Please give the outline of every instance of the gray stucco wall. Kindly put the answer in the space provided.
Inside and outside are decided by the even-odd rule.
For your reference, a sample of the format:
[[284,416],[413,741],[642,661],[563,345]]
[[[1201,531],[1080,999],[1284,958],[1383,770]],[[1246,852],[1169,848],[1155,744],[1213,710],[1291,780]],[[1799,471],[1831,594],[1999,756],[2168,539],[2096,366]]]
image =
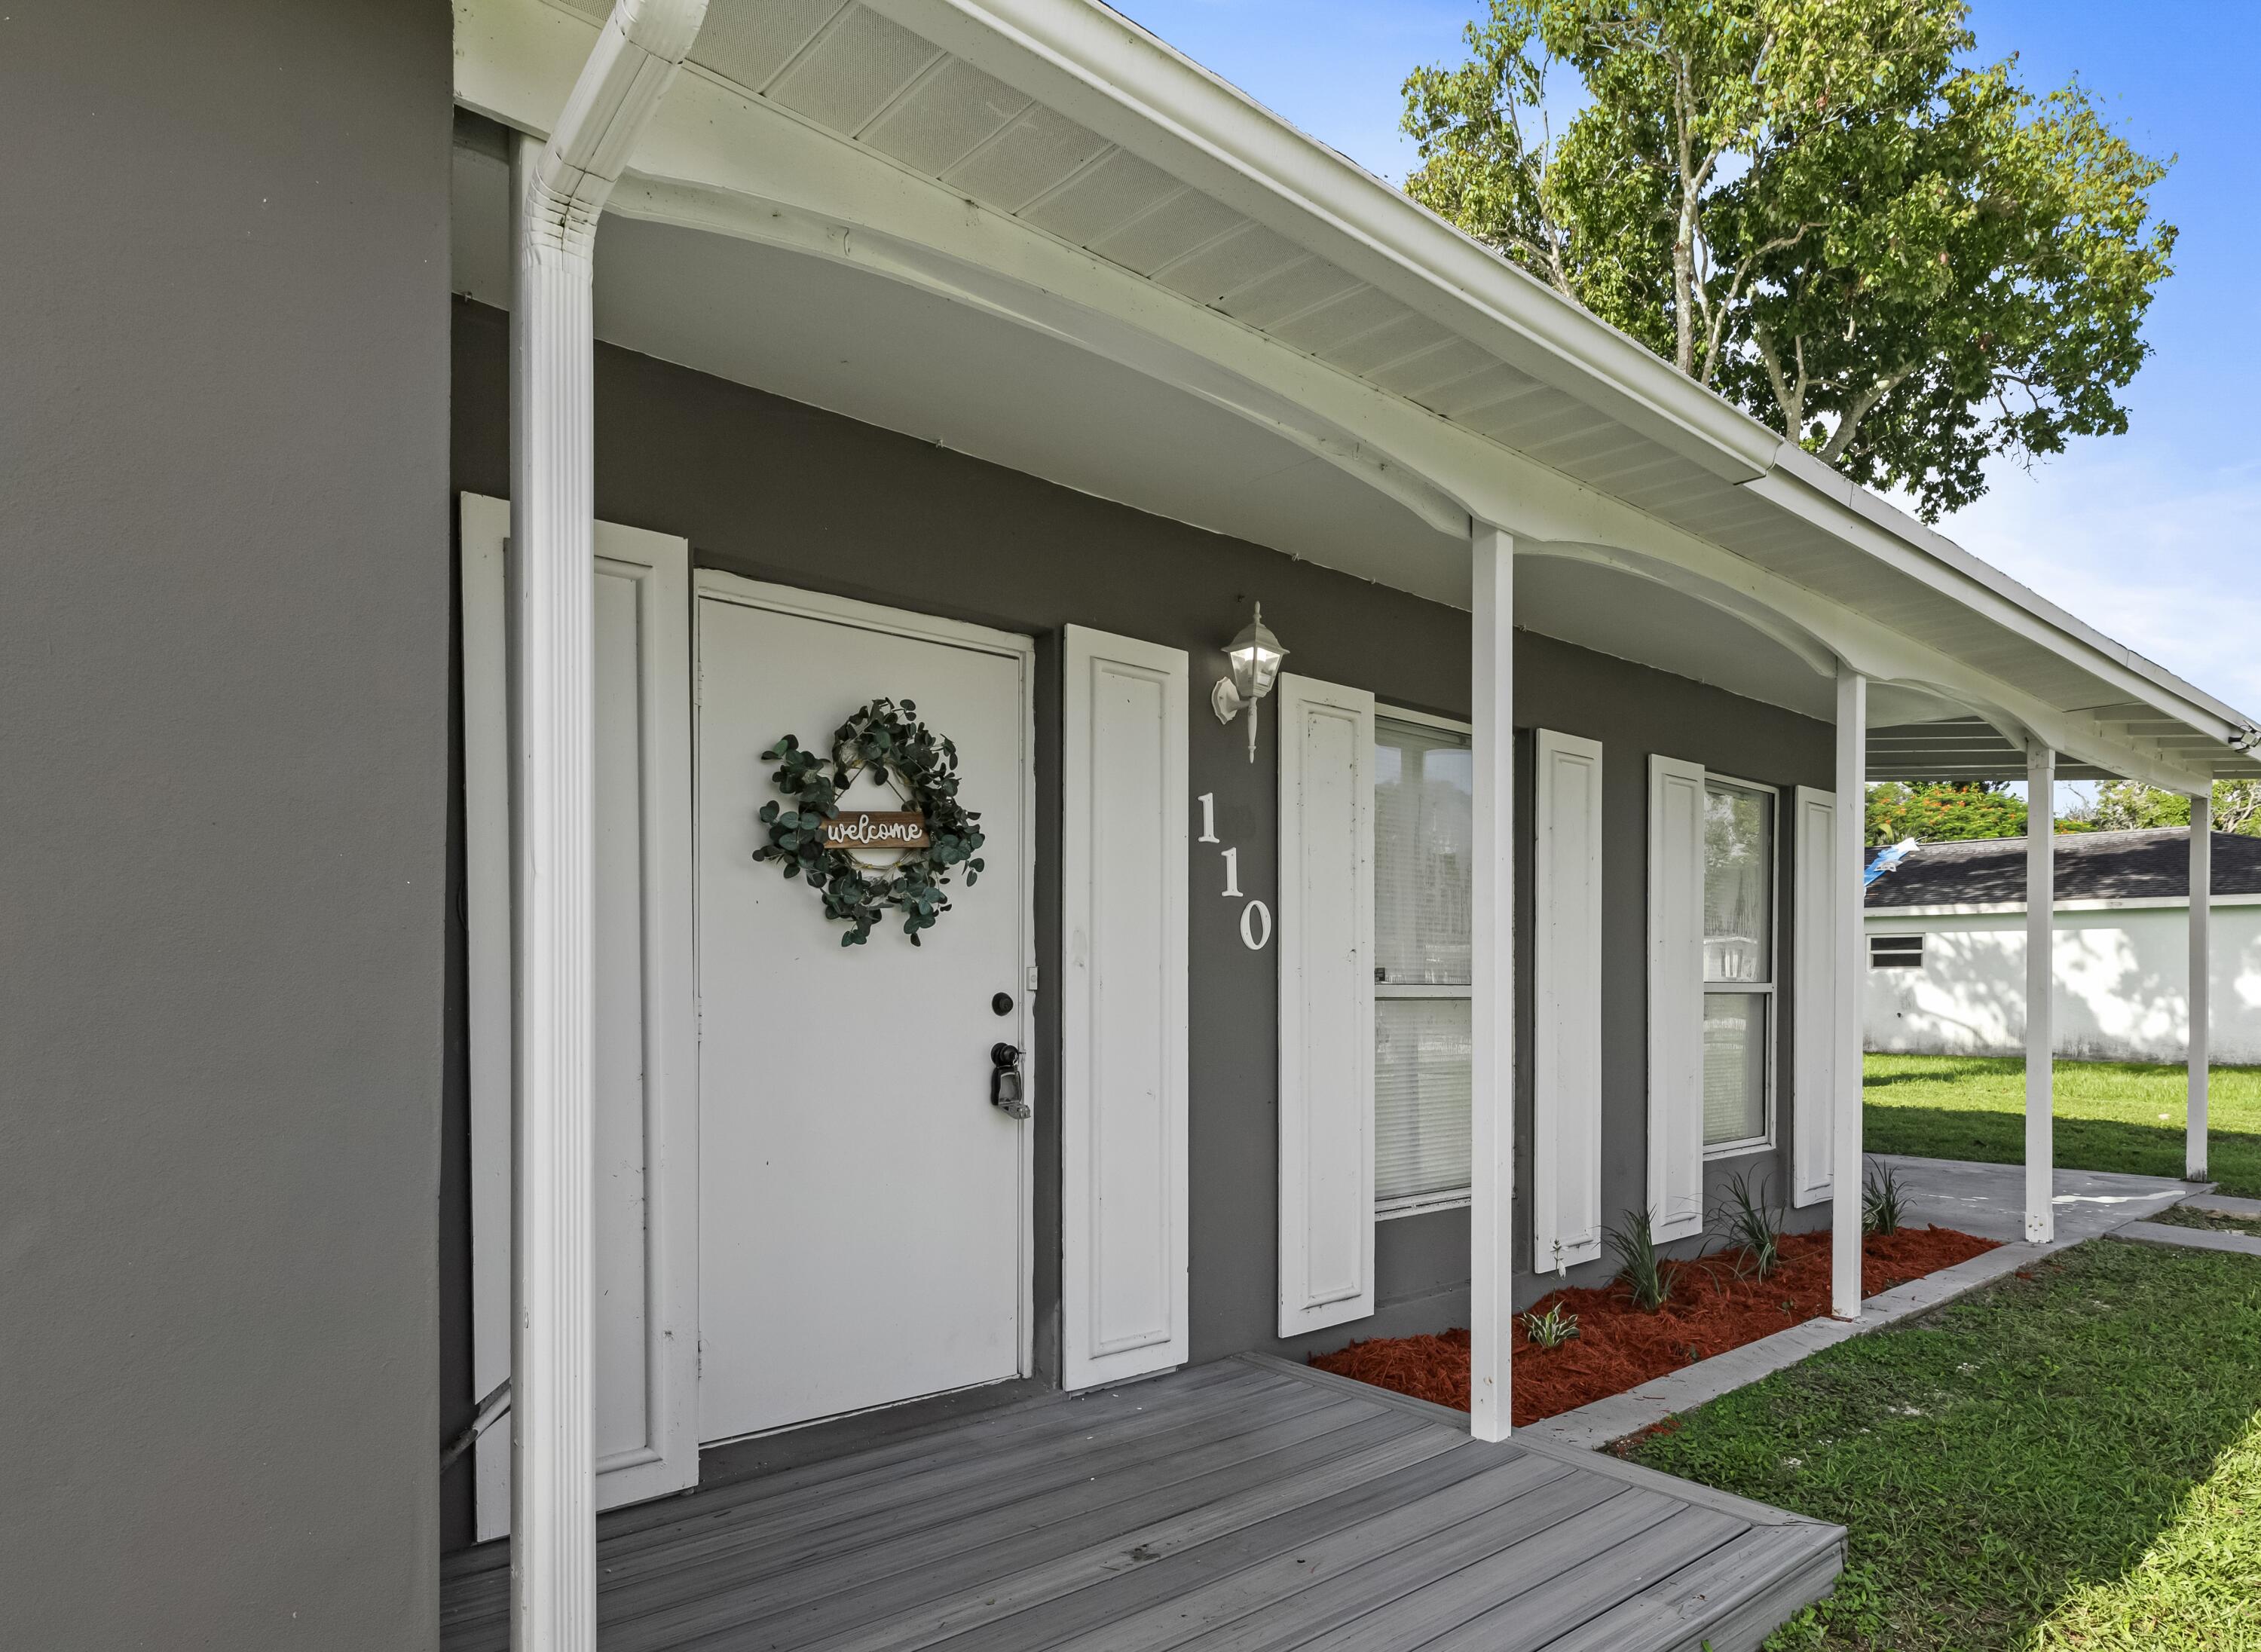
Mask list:
[[445,0],[18,0],[0,26],[0,1644],[23,1648],[415,1648],[435,1640],[439,1126],[447,662],[447,219],[451,21]]
[[[1452,715],[1468,711],[1469,616],[1460,612],[645,356],[600,346],[597,361],[597,510],[604,519],[687,536],[697,564],[1018,630],[1039,637],[1039,957],[1057,979],[1058,710],[1058,628],[1077,622],[1189,650],[1195,664],[1190,793],[1216,794],[1217,837],[1238,848],[1241,888],[1269,897],[1276,887],[1276,751],[1268,715],[1252,765],[1241,728],[1222,729],[1199,702],[1225,664],[1221,648],[1260,598],[1300,672],[1372,689],[1384,702]],[[1382,1223],[1376,1247],[1382,1311],[1367,1321],[1288,1345],[1276,1340],[1276,958],[1242,945],[1236,903],[1217,899],[1216,848],[1195,850],[1191,948],[1192,1354],[1197,1361],[1249,1347],[1297,1353],[1369,1335],[1465,1324],[1468,1273],[1466,1213],[1445,1212]],[[1660,750],[1755,780],[1827,785],[1831,731],[1815,722],[1535,636],[1517,637],[1518,722],[1597,737],[1607,746],[1605,1209],[1640,1203],[1643,1187],[1646,754]],[[507,490],[506,318],[459,299],[456,331],[454,480],[459,489],[499,494]],[[1039,1090],[1037,1158],[1040,1351],[1057,1350],[1058,1146],[1053,1097]],[[463,1347],[468,1287],[450,1280],[450,1347]],[[468,1476],[449,1485],[450,1535],[465,1534]],[[448,1384],[456,1415],[471,1404],[467,1354]],[[1049,1000],[1039,996],[1039,1038],[1057,1044]],[[1764,1174],[1774,1156],[1743,1160]]]

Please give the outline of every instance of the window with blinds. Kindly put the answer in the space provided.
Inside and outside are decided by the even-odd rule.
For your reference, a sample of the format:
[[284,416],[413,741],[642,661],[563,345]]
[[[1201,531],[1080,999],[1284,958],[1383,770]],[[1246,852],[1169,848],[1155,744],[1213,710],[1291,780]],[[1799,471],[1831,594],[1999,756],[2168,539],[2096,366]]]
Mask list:
[[1377,716],[1375,740],[1375,1131],[1377,1213],[1396,1216],[1466,1202],[1470,1186],[1471,1016],[1470,995],[1473,759],[1464,726],[1387,712]]
[[1741,1150],[1769,1141],[1775,973],[1776,795],[1771,789],[1707,776],[1705,789],[1704,918],[1704,1144],[1707,1153]]

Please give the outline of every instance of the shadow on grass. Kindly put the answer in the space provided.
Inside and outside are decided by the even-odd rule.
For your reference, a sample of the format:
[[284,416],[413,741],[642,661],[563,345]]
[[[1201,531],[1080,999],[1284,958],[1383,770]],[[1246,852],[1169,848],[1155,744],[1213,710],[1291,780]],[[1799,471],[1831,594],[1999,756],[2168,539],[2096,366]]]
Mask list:
[[[1863,1146],[1867,1152],[2007,1164],[2023,1163],[2023,1115],[1993,1110],[1896,1106],[1870,1101],[1863,1109]],[[2052,1123],[2056,1162],[2060,1167],[2180,1178],[2185,1169],[2186,1138],[2179,1124],[2141,1124],[2060,1115]],[[2216,1130],[2208,1138],[2209,1174],[2226,1192],[2252,1196],[2261,1189],[2261,1136]]]
[[2247,1260],[2103,1239],[2082,1246],[1909,1324],[1848,1341],[1690,1413],[1668,1432],[1639,1439],[1621,1454],[1662,1470],[1848,1526],[1848,1567],[1834,1598],[1769,1640],[1776,1652],[1887,1646],[1906,1652],[2019,1648],[2083,1590],[2100,1587],[2135,1596],[2127,1627],[2078,1639],[2098,1652],[2174,1652],[2226,1645],[2223,1598],[2242,1593],[2244,1541],[2227,1526],[2183,1535],[2191,1552],[2229,1551],[2194,1578],[2143,1577],[2135,1570],[2153,1545],[2193,1514],[2193,1493],[2245,1437],[2261,1404],[2261,1266]]
[[2021,1078],[2025,1063],[2020,1058],[1955,1057],[1951,1058],[1927,1058],[1922,1066],[1886,1071],[1868,1070],[1863,1080],[1864,1090],[1906,1083],[1933,1084],[1977,1078]]

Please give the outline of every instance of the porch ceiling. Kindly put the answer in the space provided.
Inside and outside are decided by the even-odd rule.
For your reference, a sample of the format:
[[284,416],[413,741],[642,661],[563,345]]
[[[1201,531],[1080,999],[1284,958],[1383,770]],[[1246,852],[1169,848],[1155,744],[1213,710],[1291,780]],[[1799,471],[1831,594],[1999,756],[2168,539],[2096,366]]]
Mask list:
[[[2024,780],[2028,773],[2025,751],[1981,717],[1963,716],[1870,726],[1868,736],[1868,778],[1871,780]],[[2056,778],[2066,780],[2108,779],[2116,778],[2113,771],[2062,755],[2056,766]]]
[[[1467,543],[1263,427],[1059,340],[878,276],[782,248],[648,221],[610,219],[598,238],[595,327],[601,340],[1172,518],[1294,552],[1319,564],[1459,607],[1468,603]],[[1568,557],[1533,553],[1515,562],[1518,627],[1819,719],[1834,715],[1834,687],[1808,659],[1728,612],[1653,579]],[[508,305],[505,167],[499,156],[465,148],[456,155],[457,290],[500,308]],[[1880,684],[1872,716],[1913,719],[1960,715],[1962,707]]]
[[[617,270],[621,212],[776,243],[944,295],[958,318],[980,308],[1082,352],[1080,401],[1116,407],[1125,438],[1110,447],[980,432],[1007,373],[1034,364],[1000,346],[956,393],[954,447],[1446,601],[1467,602],[1467,560],[1440,551],[1474,514],[1533,542],[1563,536],[1696,557],[1721,548],[1746,571],[1725,581],[1784,611],[1873,677],[1928,686],[2010,734],[2039,733],[2080,762],[2174,783],[2261,768],[2228,742],[2251,721],[2086,627],[1827,470],[1104,7],[1075,0],[714,0],[688,69],[625,182],[600,243]],[[458,6],[458,96],[472,108],[540,132],[563,96],[607,0],[464,0]],[[937,434],[932,417],[873,370],[815,376],[763,344],[759,366],[786,392],[915,434]],[[674,334],[664,354],[721,372],[681,296],[706,280],[708,302],[729,308],[720,254],[673,272],[676,297],[608,306],[610,335]],[[1217,456],[1209,465],[1168,463],[1171,447]],[[2132,705],[2165,726],[2108,720]]]

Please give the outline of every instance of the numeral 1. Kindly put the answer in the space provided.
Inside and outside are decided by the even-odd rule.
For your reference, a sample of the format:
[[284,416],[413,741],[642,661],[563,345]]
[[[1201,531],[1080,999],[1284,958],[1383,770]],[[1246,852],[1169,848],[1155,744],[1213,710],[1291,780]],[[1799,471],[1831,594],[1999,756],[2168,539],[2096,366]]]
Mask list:
[[1202,808],[1203,821],[1203,831],[1197,841],[1203,844],[1212,844],[1219,841],[1215,834],[1214,794],[1203,794],[1197,799]]
[[1226,868],[1226,881],[1223,894],[1227,897],[1238,898],[1243,894],[1238,885],[1237,877],[1238,848],[1224,849],[1223,854]]

